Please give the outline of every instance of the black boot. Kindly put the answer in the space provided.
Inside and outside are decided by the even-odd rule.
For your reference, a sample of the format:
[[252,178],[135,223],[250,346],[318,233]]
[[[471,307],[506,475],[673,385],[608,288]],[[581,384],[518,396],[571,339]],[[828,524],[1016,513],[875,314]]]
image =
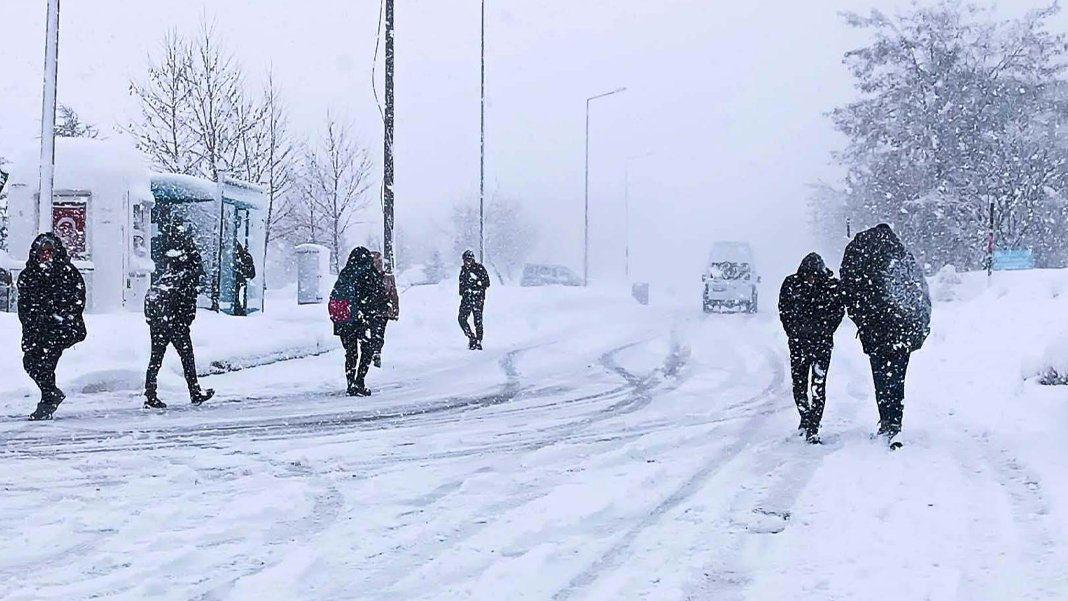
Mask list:
[[47,401],[40,401],[36,409],[29,417],[29,421],[36,421],[51,420],[53,415],[57,408],[57,406]]
[[214,389],[208,389],[202,390],[197,388],[190,391],[191,403],[196,406],[198,406],[211,399],[215,393]]
[[65,400],[65,395],[60,389],[56,388],[53,391],[42,395],[42,399],[38,404],[35,410],[29,417],[29,421],[35,421],[50,420],[57,409],[59,404]]
[[371,395],[371,391],[366,386],[362,378],[355,378],[349,385],[347,392],[349,396],[357,396],[366,397]]
[[146,391],[144,405],[143,403],[143,408],[148,409],[164,409],[168,406],[158,398],[156,391],[152,390],[153,391]]
[[817,428],[810,428],[805,431],[805,437],[806,441],[810,444],[820,444],[821,442],[819,437]]

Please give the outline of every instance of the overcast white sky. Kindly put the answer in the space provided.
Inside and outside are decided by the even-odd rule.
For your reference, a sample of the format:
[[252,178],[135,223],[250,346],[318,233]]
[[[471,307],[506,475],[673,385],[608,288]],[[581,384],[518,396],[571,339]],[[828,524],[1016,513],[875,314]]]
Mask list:
[[[627,157],[651,155],[631,161],[632,244],[636,276],[656,279],[655,270],[690,279],[699,270],[712,239],[752,239],[769,275],[785,273],[809,247],[804,204],[807,183],[836,176],[827,154],[840,143],[823,113],[854,95],[840,57],[865,39],[842,24],[837,11],[902,6],[901,0],[771,0],[749,2],[706,0],[487,0],[488,189],[520,198],[544,227],[537,259],[581,266],[584,98],[622,85],[627,93],[594,103],[591,175],[593,275],[602,279],[622,274],[623,179]],[[127,91],[130,78],[139,78],[166,29],[192,31],[203,14],[214,20],[236,56],[256,78],[271,64],[291,108],[294,131],[312,137],[328,109],[349,117],[377,158],[381,156],[381,125],[370,90],[370,72],[380,0],[62,0],[59,98],[108,131],[134,113]],[[478,195],[479,4],[478,0],[397,0],[397,194],[400,235],[425,235],[441,227],[453,202]],[[0,5],[0,155],[34,140],[39,121],[45,0],[1,0]],[[1034,6],[1032,1],[1005,2],[1013,9]]]

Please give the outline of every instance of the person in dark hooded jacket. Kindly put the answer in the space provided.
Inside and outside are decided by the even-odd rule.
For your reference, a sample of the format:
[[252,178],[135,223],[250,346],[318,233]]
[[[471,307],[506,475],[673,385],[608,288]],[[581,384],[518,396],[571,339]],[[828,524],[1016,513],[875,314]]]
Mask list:
[[833,348],[833,337],[844,316],[845,309],[838,281],[818,253],[810,253],[803,260],[797,272],[785,279],[781,288],[779,300],[780,319],[788,337],[794,398],[800,415],[799,429],[810,443],[819,443],[818,433],[826,399],[826,379]]
[[246,245],[237,244],[234,257],[235,266],[234,277],[235,286],[234,293],[233,316],[247,316],[247,308],[248,282],[256,277],[255,260]]
[[[491,284],[489,275],[484,266],[476,261],[474,251],[467,250],[463,254],[463,264],[459,277],[459,294],[461,298],[458,317],[459,323],[464,334],[469,340],[469,350],[482,350],[483,330],[483,314],[487,290]],[[474,324],[474,331],[469,323],[470,318]]]
[[365,377],[369,370],[375,350],[371,327],[375,320],[388,313],[388,309],[380,277],[375,269],[371,253],[366,247],[358,247],[350,253],[347,263],[340,273],[330,296],[329,309],[335,335],[339,336],[346,353],[345,370],[347,382],[347,393],[351,396],[369,396],[372,392],[365,386]]
[[25,269],[18,276],[18,315],[23,328],[22,343],[24,369],[40,389],[41,398],[30,420],[49,420],[66,395],[57,387],[55,371],[63,351],[86,339],[86,330],[83,314],[86,302],[86,290],[83,278],[71,261],[62,241],[51,232],[38,235],[31,246]]
[[374,266],[381,288],[380,292],[384,300],[386,310],[382,312],[376,312],[372,317],[370,337],[373,345],[372,362],[375,367],[382,368],[381,354],[384,347],[386,330],[389,320],[399,320],[399,297],[394,276],[386,271],[382,253],[375,251],[371,251]]
[[856,325],[863,349],[870,359],[880,420],[878,434],[887,438],[894,447],[901,445],[893,439],[900,433],[902,425],[905,378],[911,354],[921,348],[930,331],[931,304],[927,282],[918,264],[886,223],[857,234],[846,248],[841,269],[841,276],[849,316]]
[[196,316],[197,298],[203,273],[202,259],[198,250],[190,237],[179,238],[174,248],[165,252],[163,263],[163,272],[145,296],[144,313],[150,330],[151,354],[146,374],[144,407],[162,409],[168,406],[157,397],[157,378],[168,346],[173,346],[180,357],[191,402],[195,405],[200,405],[215,395],[213,389],[201,390],[198,380],[190,328]]

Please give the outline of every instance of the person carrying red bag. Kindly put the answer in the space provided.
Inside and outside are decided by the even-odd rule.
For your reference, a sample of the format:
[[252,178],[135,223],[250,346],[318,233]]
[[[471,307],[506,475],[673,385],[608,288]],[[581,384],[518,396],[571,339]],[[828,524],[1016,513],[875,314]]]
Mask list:
[[371,392],[364,383],[374,354],[371,326],[375,318],[389,310],[369,249],[361,246],[352,251],[333,288],[329,303],[329,312],[334,328],[334,334],[340,338],[346,354],[345,370],[348,396],[369,396]]

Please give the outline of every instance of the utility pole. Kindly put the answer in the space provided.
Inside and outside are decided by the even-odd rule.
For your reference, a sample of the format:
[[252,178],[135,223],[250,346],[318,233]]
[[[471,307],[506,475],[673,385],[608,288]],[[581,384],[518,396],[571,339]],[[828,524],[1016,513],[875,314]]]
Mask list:
[[626,91],[626,87],[621,87],[614,90],[593,96],[586,99],[585,136],[585,173],[584,178],[585,182],[584,201],[584,242],[583,265],[583,286],[588,286],[589,280],[589,136],[590,114],[590,103],[595,100],[616,94]]
[[630,277],[630,219],[629,196],[629,159],[625,166],[624,189],[624,204],[625,252],[625,278],[629,283]]
[[989,203],[989,222],[988,237],[987,260],[987,264],[988,280],[992,275],[994,261],[995,239],[995,224],[994,201],[991,199]]
[[38,228],[40,233],[52,232],[53,228],[53,198],[55,149],[55,124],[58,56],[60,0],[49,0],[47,12],[41,129],[40,171],[38,209]]
[[481,52],[480,56],[481,72],[480,111],[480,174],[479,197],[479,262],[485,264],[485,234],[484,227],[485,217],[484,213],[485,189],[485,107],[486,103],[485,90],[485,0],[481,1]]
[[[228,175],[228,171],[222,168],[221,164],[217,163],[216,170],[216,194],[219,205],[219,211],[217,245],[214,277],[213,278],[210,310],[219,313],[221,309],[221,281],[223,266],[225,231],[225,188]],[[235,302],[236,300],[236,286],[235,288]],[[233,310],[233,302],[230,309]]]
[[384,163],[383,186],[383,221],[384,225],[383,250],[384,265],[387,273],[393,273],[394,267],[394,156],[393,152],[394,130],[394,64],[395,60],[394,47],[394,0],[385,0],[385,63],[384,80],[385,96],[384,119]]

